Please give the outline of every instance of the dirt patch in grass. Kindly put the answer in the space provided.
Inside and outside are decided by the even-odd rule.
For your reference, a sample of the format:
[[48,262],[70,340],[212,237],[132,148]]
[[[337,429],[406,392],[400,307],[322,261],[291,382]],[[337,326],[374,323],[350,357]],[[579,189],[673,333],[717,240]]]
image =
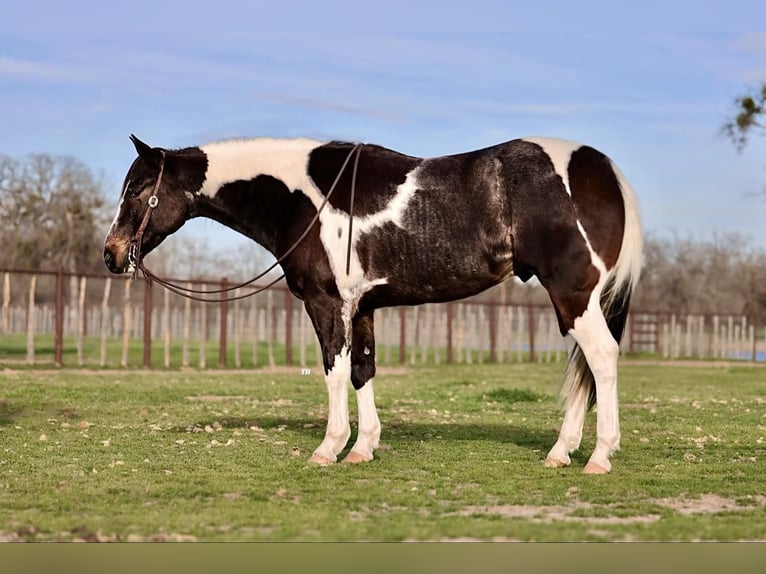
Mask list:
[[725,497],[715,494],[704,494],[700,498],[694,499],[684,498],[678,497],[653,500],[652,502],[656,504],[670,509],[683,515],[708,514],[716,514],[721,512],[754,510],[766,506],[766,496],[752,496],[737,500]]
[[[468,506],[453,514],[460,516],[477,516],[488,515],[522,519],[534,522],[548,524],[555,522],[572,522],[593,525],[615,525],[646,524],[659,521],[662,515],[655,513],[648,513],[625,516],[619,514],[613,505],[601,505],[577,501],[569,505],[553,505],[549,506],[529,505],[502,505]],[[646,500],[651,504],[666,508],[683,515],[717,514],[723,512],[758,510],[766,505],[766,496],[750,496],[739,499],[728,498],[715,494],[706,494],[696,499],[678,497]]]
[[576,514],[585,511],[599,511],[610,508],[606,505],[593,505],[588,503],[578,502],[567,506],[506,505],[468,506],[455,514],[462,516],[490,515],[511,518],[519,518],[534,522],[549,524],[555,522],[573,522],[587,524],[611,525],[626,524],[644,524],[658,521],[661,517],[657,514],[645,514],[630,516],[589,516]]

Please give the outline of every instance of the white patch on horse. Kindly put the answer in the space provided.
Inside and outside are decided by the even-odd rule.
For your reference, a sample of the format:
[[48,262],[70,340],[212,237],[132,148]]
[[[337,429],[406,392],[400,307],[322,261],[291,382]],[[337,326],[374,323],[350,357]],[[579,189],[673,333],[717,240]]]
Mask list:
[[593,248],[590,242],[587,234],[581,222],[577,219],[577,227],[585,241],[589,252],[590,252],[592,265],[598,269],[600,276],[598,283],[594,289],[594,294],[597,290],[599,294],[606,280],[607,270],[606,266],[603,260],[596,252]]
[[123,207],[126,192],[132,180],[128,179],[122,191],[115,215],[107,233],[107,238],[110,236],[113,230],[116,226]]
[[220,188],[227,183],[243,180],[248,181],[260,175],[269,175],[283,181],[291,192],[308,186],[314,188],[307,175],[309,156],[311,151],[323,143],[308,138],[288,139],[257,138],[249,140],[230,140],[203,145],[200,149],[207,155],[208,165],[204,183],[199,193],[214,197]]
[[567,194],[571,196],[571,191],[569,183],[568,168],[572,153],[581,147],[581,144],[567,140],[557,138],[543,137],[526,137],[522,140],[539,145],[550,158],[553,164],[555,172],[560,176],[566,190]]
[[[358,256],[357,245],[361,236],[368,233],[373,229],[388,223],[393,223],[399,227],[403,225],[403,214],[417,189],[417,168],[408,174],[404,182],[398,187],[395,195],[383,210],[361,217],[354,217],[352,229],[351,248],[349,260],[349,274],[346,273],[349,223],[349,213],[326,206],[320,217],[321,226],[320,238],[329,258],[330,264],[336,278],[336,283],[343,299],[347,301],[352,301],[354,306],[363,294],[375,286],[387,283],[387,278],[366,278]],[[311,199],[316,203],[316,197]]]

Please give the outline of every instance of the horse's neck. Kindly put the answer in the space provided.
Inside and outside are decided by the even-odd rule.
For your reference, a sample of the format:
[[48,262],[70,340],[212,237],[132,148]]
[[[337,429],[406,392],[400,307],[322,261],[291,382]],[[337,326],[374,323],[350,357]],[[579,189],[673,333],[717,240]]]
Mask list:
[[198,207],[196,215],[211,218],[253,239],[274,254],[287,210],[294,190],[305,189],[310,185],[307,174],[309,153],[322,143],[306,139],[291,140],[257,139],[232,141],[210,144],[201,148],[208,158],[208,165],[205,180],[198,194]]

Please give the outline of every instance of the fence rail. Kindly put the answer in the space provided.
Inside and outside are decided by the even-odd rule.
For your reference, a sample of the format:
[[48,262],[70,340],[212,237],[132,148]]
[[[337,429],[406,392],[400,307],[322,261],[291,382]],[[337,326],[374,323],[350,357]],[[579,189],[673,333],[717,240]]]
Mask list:
[[[161,350],[163,366],[192,366],[192,356],[196,347],[196,366],[203,368],[216,359],[219,366],[244,366],[261,364],[320,365],[321,357],[311,323],[301,305],[282,284],[247,300],[210,304],[190,301],[144,282],[92,274],[2,269],[2,314],[0,320],[0,362],[16,361],[31,364],[50,361],[51,347],[36,344],[52,337],[52,362],[60,366],[66,363],[128,366],[139,363],[148,367],[156,364]],[[376,313],[377,364],[459,363],[463,362],[560,361],[568,352],[552,307],[527,303],[465,300],[460,302],[382,309]],[[667,358],[720,358],[766,362],[766,329],[745,316],[659,313],[639,310],[631,312],[621,347],[624,353],[647,353]],[[227,287],[227,278],[217,281],[191,280],[179,282],[209,290]],[[236,291],[244,295],[251,286]],[[139,361],[134,350],[141,349]]]

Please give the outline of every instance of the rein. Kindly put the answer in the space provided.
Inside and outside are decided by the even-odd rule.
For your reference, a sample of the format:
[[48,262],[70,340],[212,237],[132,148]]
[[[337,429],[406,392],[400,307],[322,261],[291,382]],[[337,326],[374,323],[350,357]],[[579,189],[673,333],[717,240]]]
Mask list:
[[191,300],[213,303],[219,303],[244,299],[258,294],[273,286],[285,277],[284,273],[268,284],[243,295],[210,298],[202,295],[224,294],[250,285],[266,275],[285,260],[302,242],[319,219],[321,213],[329,201],[353,154],[355,154],[352,176],[349,215],[349,222],[346,269],[346,274],[350,274],[350,260],[356,177],[359,158],[363,144],[357,143],[352,148],[345,159],[336,177],[311,221],[303,232],[287,250],[267,269],[247,281],[225,288],[210,290],[195,289],[183,286],[157,276],[147,268],[143,262],[141,251],[143,235],[148,225],[152,213],[159,203],[158,193],[164,171],[165,159],[165,152],[162,151],[159,174],[140,225],[131,242],[128,258],[129,270],[135,279],[139,269],[149,284],[156,282],[169,291]]

